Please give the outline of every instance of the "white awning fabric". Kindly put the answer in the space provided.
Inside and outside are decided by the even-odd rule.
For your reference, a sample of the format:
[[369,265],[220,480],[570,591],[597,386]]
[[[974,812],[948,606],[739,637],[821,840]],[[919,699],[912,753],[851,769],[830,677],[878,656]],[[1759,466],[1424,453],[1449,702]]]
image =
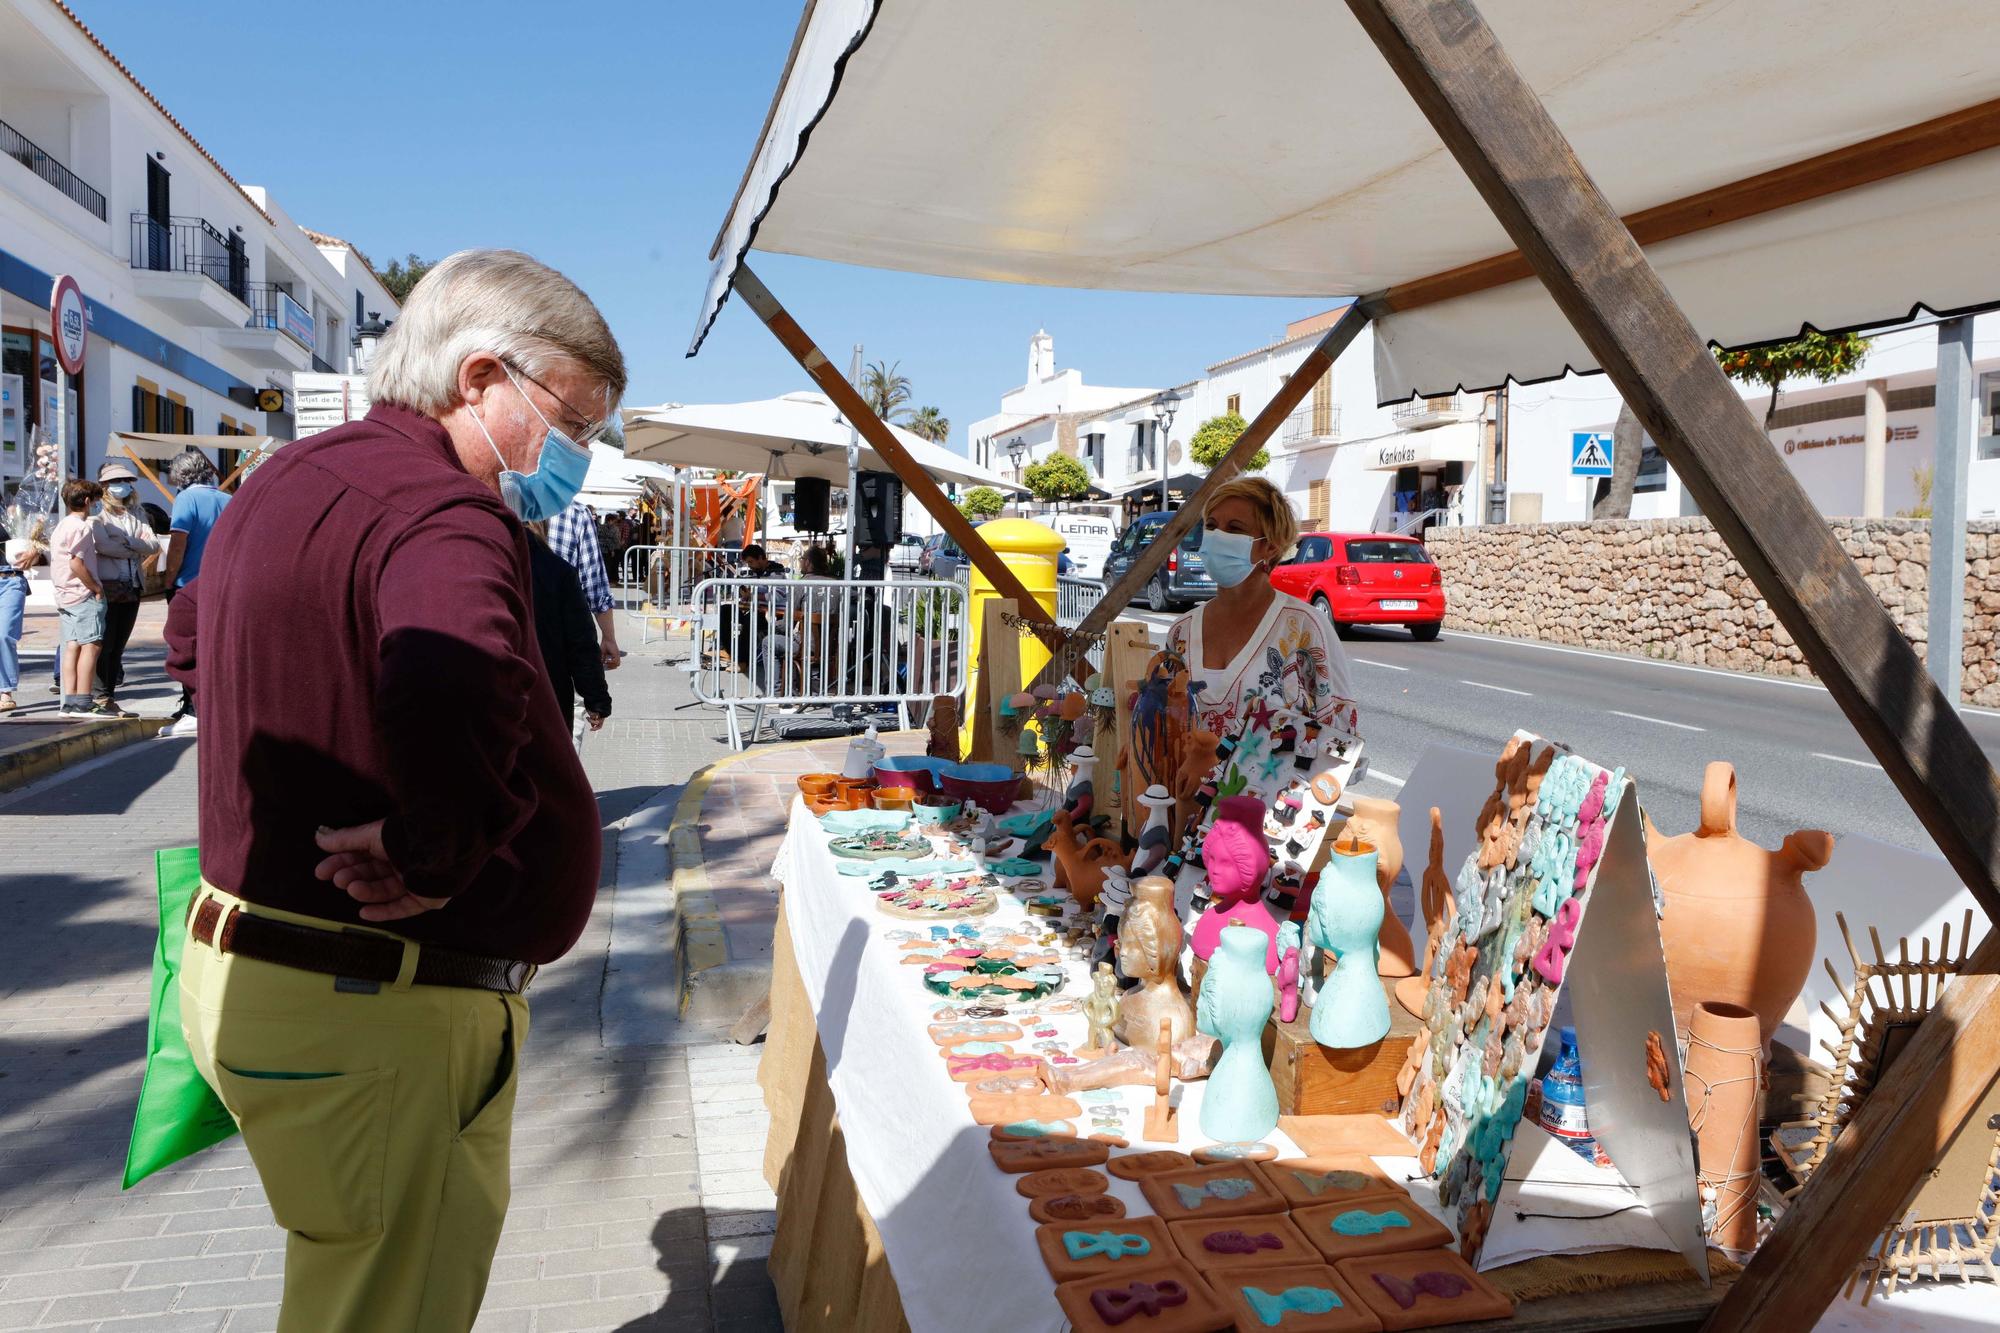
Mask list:
[[288,441],[266,436],[170,434],[134,432],[113,432],[109,438],[108,456],[116,457],[127,447],[134,456],[153,462],[168,462],[190,448],[211,454],[220,449],[232,449],[246,453],[280,447]]
[[[784,480],[815,476],[845,487],[850,426],[826,396],[811,392],[798,392],[767,400],[714,404],[665,404],[657,407],[626,409],[623,414],[627,460],[738,471]],[[892,425],[897,438],[918,464],[938,482],[989,486],[1007,493],[1022,489],[1004,477],[943,446]],[[889,466],[863,441],[860,451],[860,471],[887,471]]]
[[[815,0],[751,164],[719,237],[693,349],[698,348],[749,248],[949,276],[1061,286],[1326,298],[1369,294],[1512,250],[1513,245],[1343,4],[1277,0],[1231,10],[1222,41],[1213,0],[1022,0],[999,6],[934,0]],[[1481,11],[1615,207],[1628,215],[2000,97],[1991,0],[1909,0],[1896,6],[1802,0],[1486,0]],[[1649,253],[1701,335],[1726,345],[1903,318],[1916,306],[1955,312],[2000,301],[2000,148],[1660,244]],[[1530,280],[1386,317],[1376,331],[1378,398],[1387,401],[1592,368],[1591,358],[1537,281]]]

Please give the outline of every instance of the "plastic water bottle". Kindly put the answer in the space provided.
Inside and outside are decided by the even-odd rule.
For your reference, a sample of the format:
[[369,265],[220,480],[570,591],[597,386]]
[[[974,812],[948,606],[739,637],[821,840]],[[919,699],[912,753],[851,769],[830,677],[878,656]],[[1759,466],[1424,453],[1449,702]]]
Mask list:
[[1541,1081],[1540,1125],[1549,1133],[1586,1160],[1595,1163],[1598,1159],[1596,1143],[1590,1132],[1574,1027],[1566,1026],[1560,1029],[1557,1059]]

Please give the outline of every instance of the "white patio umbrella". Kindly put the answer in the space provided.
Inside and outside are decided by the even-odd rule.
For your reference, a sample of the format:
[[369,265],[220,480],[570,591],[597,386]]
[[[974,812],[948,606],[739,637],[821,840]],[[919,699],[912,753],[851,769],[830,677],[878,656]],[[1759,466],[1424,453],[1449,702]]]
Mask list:
[[[763,474],[782,481],[816,476],[841,487],[847,484],[850,425],[823,394],[799,391],[767,400],[712,404],[664,404],[656,407],[625,409],[626,459]],[[923,469],[940,481],[1019,492],[1021,486],[953,451],[892,426],[899,441]],[[888,464],[863,442],[858,469],[888,471]]]
[[674,479],[671,468],[655,463],[628,457],[610,444],[594,443],[591,447],[591,459],[580,499],[594,509],[621,509],[637,501],[649,481],[669,487]]

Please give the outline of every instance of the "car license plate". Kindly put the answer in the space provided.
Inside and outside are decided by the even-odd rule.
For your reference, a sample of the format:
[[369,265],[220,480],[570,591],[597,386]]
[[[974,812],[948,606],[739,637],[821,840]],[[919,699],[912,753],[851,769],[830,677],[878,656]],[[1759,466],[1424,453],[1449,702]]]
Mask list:
[[1417,609],[1419,603],[1413,599],[1389,599],[1380,601],[1379,605],[1383,610],[1394,611],[1411,611]]

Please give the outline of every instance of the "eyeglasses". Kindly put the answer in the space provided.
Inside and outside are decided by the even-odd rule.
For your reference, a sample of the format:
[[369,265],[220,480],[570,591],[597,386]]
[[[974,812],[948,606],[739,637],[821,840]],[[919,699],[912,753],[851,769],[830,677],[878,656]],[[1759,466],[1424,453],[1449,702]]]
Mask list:
[[573,443],[586,448],[596,441],[610,426],[609,418],[593,418],[578,410],[547,385],[518,364],[509,361],[508,365],[523,377],[540,388],[558,403],[568,418],[562,423],[567,428],[572,422],[577,423],[578,429],[568,432]]

